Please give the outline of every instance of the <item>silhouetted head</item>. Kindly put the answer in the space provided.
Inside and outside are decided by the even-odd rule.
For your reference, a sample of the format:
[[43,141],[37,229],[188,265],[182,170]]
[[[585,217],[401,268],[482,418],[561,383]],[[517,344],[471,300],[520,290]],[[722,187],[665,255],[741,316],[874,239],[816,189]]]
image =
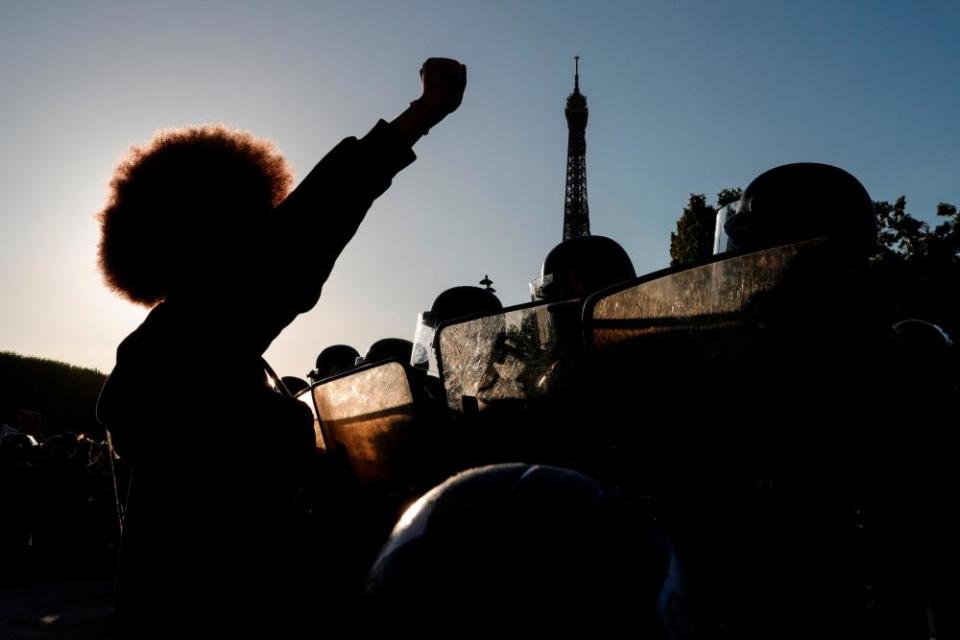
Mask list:
[[867,257],[875,251],[877,236],[877,222],[872,200],[864,187],[853,175],[835,166],[815,163],[795,163],[772,168],[754,179],[744,191],[739,201],[718,211],[714,254],[743,250],[752,251],[819,238],[828,238],[852,257]]
[[898,398],[910,399],[921,398],[929,399],[928,407],[947,407],[956,402],[957,394],[960,390],[960,353],[954,341],[946,331],[938,325],[919,319],[906,319],[892,325],[893,335],[897,345],[899,358],[897,364],[904,382],[898,389]]
[[317,356],[314,370],[306,375],[313,383],[352,367],[360,356],[358,351],[349,345],[339,344],[326,347]]
[[907,365],[922,370],[927,374],[934,374],[948,376],[946,372],[950,367],[951,356],[955,351],[954,343],[950,336],[938,325],[919,319],[907,319],[895,323],[892,327],[895,339],[902,353],[905,357]]
[[309,384],[304,380],[295,376],[282,376],[281,380],[284,386],[291,395],[295,395],[301,391],[309,387]]
[[412,342],[408,340],[396,338],[383,338],[373,343],[369,348],[363,359],[364,363],[370,363],[377,362],[389,359],[395,359],[405,364],[410,362],[413,346]]
[[502,303],[492,291],[474,286],[459,286],[445,290],[436,297],[430,310],[419,314],[411,363],[415,367],[436,373],[436,356],[433,350],[433,341],[437,327],[443,323],[467,316],[497,313],[503,309]]
[[36,440],[28,434],[16,432],[12,432],[4,435],[0,439],[0,450],[11,459],[15,459],[19,456],[28,452],[38,446]]
[[449,479],[423,496],[403,514],[368,577],[367,593],[377,631],[388,630],[396,636],[441,637],[500,635],[507,630],[511,635],[535,637],[608,637],[683,638],[684,606],[679,569],[670,543],[634,504],[579,473],[565,469],[521,464],[504,464],[471,470]]
[[549,252],[543,263],[540,277],[531,284],[532,299],[551,302],[584,297],[607,287],[636,277],[635,269],[627,253],[617,242],[602,236],[586,236],[562,242]]
[[265,216],[285,198],[292,180],[286,162],[270,143],[220,125],[182,129],[158,134],[146,147],[134,149],[115,171],[106,208],[97,215],[101,228],[98,263],[109,287],[134,303],[152,306],[176,292],[207,288],[213,281],[229,274],[239,261],[253,261],[252,243]]
[[939,325],[918,319],[907,319],[895,323],[892,327],[897,341],[901,348],[915,353],[930,354],[943,352],[953,346],[953,342],[949,335]]
[[445,290],[435,298],[430,310],[431,318],[435,327],[444,322],[471,315],[486,313],[495,313],[503,309],[502,304],[496,295],[492,292],[476,286],[459,286]]

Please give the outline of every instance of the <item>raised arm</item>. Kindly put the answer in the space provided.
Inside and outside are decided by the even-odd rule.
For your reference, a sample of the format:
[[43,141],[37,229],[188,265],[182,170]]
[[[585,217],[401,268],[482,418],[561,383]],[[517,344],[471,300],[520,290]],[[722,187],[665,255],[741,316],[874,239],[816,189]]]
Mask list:
[[431,58],[421,67],[422,95],[390,123],[381,120],[363,139],[347,138],[322,159],[303,181],[274,212],[271,226],[273,269],[284,274],[283,282],[271,284],[275,301],[285,312],[284,326],[297,314],[314,307],[337,258],[356,231],[373,201],[389,187],[394,176],[416,159],[411,147],[433,127],[460,106],[466,82],[466,67],[457,61],[441,58]]

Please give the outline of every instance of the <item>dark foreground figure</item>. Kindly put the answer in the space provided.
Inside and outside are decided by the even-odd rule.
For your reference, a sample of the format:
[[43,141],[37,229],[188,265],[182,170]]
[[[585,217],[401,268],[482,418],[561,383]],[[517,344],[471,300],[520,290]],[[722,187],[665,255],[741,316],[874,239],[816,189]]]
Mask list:
[[[102,392],[97,415],[112,433],[118,451],[133,467],[118,573],[117,612],[120,633],[126,637],[194,635],[213,630],[223,637],[235,631],[256,632],[270,629],[272,637],[307,626],[324,590],[313,539],[309,546],[298,491],[314,450],[312,418],[305,406],[269,388],[261,356],[285,325],[314,306],[339,254],[354,234],[372,202],[388,188],[393,177],[416,158],[410,146],[460,104],[466,80],[465,67],[449,59],[429,59],[421,70],[424,94],[390,124],[380,121],[363,139],[346,138],[324,158],[292,193],[286,195],[289,180],[283,160],[267,143],[220,128],[191,129],[163,135],[117,170],[110,203],[101,215],[100,262],[109,285],[134,302],[154,306],[146,321],[119,345],[116,365]],[[192,371],[226,371],[230,400],[222,399],[191,379]]]
[[687,606],[680,564],[671,544],[645,513],[626,497],[575,471],[556,467],[521,464],[501,464],[469,470],[450,479],[427,493],[404,513],[374,565],[367,582],[367,621],[374,636],[442,638],[461,637],[497,637],[505,632],[518,637],[634,637],[652,640],[679,640],[689,637]]

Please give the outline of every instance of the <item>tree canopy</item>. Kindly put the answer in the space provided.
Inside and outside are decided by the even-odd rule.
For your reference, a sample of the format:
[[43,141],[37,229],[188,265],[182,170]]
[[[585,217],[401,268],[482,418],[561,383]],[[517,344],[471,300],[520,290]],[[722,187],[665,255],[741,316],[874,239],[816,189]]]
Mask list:
[[69,431],[90,433],[99,438],[103,436],[103,429],[96,420],[95,411],[98,394],[107,376],[98,371],[86,369],[55,361],[21,356],[10,352],[0,352],[0,422],[17,426],[21,410],[40,413],[43,435],[48,436]]
[[937,323],[956,338],[960,329],[960,299],[957,294],[960,277],[960,216],[955,205],[942,202],[938,204],[936,212],[938,222],[934,227],[912,216],[907,210],[907,200],[901,195],[893,204],[885,201],[875,202],[879,228],[877,252],[870,262],[876,292],[898,318],[914,317]]
[[713,252],[715,224],[717,210],[727,204],[739,200],[742,193],[741,188],[725,188],[718,193],[715,206],[708,204],[705,195],[691,193],[687,204],[677,223],[677,231],[671,233],[670,248],[671,266],[678,266],[695,263],[709,258]]

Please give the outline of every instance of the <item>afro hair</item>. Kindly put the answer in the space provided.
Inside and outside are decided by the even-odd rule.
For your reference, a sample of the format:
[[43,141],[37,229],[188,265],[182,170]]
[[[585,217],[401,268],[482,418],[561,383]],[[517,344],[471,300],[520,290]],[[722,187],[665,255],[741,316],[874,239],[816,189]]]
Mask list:
[[108,287],[134,303],[151,306],[163,301],[184,277],[202,276],[199,271],[223,258],[223,248],[232,236],[249,231],[286,197],[292,182],[292,175],[285,160],[271,142],[218,125],[159,132],[146,147],[133,147],[129,155],[117,168],[110,183],[110,191],[106,206],[97,216],[101,231],[97,262]]

